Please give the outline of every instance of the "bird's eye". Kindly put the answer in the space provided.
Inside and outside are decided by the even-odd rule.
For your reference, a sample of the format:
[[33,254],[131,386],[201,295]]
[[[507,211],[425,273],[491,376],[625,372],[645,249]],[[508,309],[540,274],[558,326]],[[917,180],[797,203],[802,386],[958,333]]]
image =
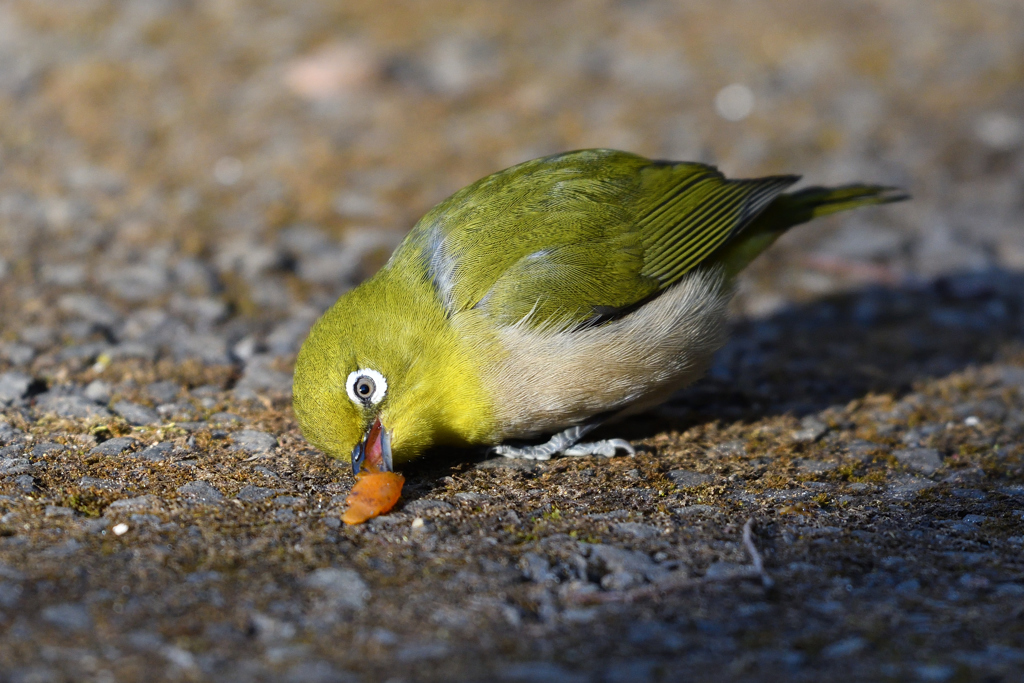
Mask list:
[[349,374],[346,387],[350,399],[355,403],[363,405],[376,404],[383,400],[387,390],[387,382],[381,373],[371,369],[359,369]]
[[358,378],[355,384],[355,392],[362,398],[367,398],[371,396],[375,388],[375,384],[371,378],[366,376]]

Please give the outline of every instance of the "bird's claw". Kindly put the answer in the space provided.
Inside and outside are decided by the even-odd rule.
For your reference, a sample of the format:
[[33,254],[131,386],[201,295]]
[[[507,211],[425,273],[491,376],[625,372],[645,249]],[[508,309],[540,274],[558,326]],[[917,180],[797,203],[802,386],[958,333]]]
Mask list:
[[574,427],[554,435],[550,440],[542,444],[527,446],[515,446],[503,444],[491,448],[490,453],[504,457],[532,460],[550,460],[554,455],[577,456],[598,455],[606,457],[614,457],[620,450],[635,456],[635,450],[629,442],[623,439],[609,439],[588,443],[576,443],[577,440],[594,427],[589,426]]
[[550,460],[554,452],[543,448],[544,445],[519,447],[504,444],[490,448],[490,453],[504,457],[509,458],[543,461]]
[[619,450],[625,451],[629,456],[634,456],[636,452],[633,446],[627,441],[623,439],[608,439],[589,443],[578,443],[565,449],[562,455],[569,456],[577,456],[598,455],[606,457],[613,457],[617,454]]

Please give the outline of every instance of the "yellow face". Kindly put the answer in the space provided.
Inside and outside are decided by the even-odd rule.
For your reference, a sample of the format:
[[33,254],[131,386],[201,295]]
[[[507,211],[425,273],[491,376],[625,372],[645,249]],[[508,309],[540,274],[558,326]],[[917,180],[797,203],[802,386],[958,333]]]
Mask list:
[[301,355],[296,368],[294,393],[296,410],[302,430],[307,439],[330,455],[340,459],[351,459],[355,473],[365,464],[376,470],[391,471],[390,432],[384,426],[380,417],[388,390],[387,380],[381,372],[369,367],[359,367],[350,371],[339,386],[337,380],[343,372],[329,371],[326,376],[334,380],[324,382],[325,376],[315,371],[320,364],[310,360],[316,354],[315,346],[306,345],[311,351]]
[[351,461],[355,472],[365,465],[373,470],[391,471],[391,432],[385,424],[390,386],[387,375],[395,366],[382,359],[395,354],[382,354],[378,344],[366,333],[370,320],[360,324],[359,306],[349,306],[344,296],[336,306],[318,321],[304,344],[297,360],[293,385],[294,405],[304,436],[317,447],[335,458]]
[[304,437],[327,454],[342,460],[365,457],[369,465],[386,458],[391,449],[396,463],[410,459],[436,444],[467,445],[486,442],[491,429],[493,412],[480,385],[478,363],[484,362],[480,348],[466,349],[454,329],[429,285],[395,280],[387,270],[344,295],[314,326],[300,351],[296,364],[293,386],[294,406]]
[[435,404],[437,391],[431,381],[446,364],[431,353],[438,334],[423,321],[426,316],[404,301],[398,302],[373,279],[345,295],[314,325],[297,358],[293,386],[294,407],[305,439],[334,458],[352,461],[355,470],[364,465],[390,471],[392,446],[399,461],[414,457],[433,442],[437,419],[430,407]]
[[313,327],[297,358],[293,384],[294,407],[304,436],[314,445],[332,457],[349,461],[355,452],[358,460],[361,447],[373,425],[388,404],[390,385],[386,375],[390,370],[381,363],[380,345],[373,340],[379,337],[379,328],[370,316],[363,315],[366,303],[357,289],[341,298]]

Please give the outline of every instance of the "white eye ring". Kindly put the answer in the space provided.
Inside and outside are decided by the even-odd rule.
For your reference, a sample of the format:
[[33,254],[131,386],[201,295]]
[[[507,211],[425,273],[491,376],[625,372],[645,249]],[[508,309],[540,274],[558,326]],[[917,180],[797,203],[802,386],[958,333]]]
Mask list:
[[385,397],[387,390],[387,382],[382,374],[372,369],[359,369],[350,373],[346,381],[346,390],[351,400],[358,405],[377,404]]

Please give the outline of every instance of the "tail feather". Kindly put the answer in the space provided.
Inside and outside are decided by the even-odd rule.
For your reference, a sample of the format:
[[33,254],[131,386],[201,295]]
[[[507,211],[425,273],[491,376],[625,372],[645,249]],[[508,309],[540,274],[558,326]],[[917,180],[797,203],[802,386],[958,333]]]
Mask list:
[[896,202],[909,199],[910,195],[899,188],[883,186],[856,184],[832,188],[810,187],[793,193],[781,195],[767,211],[778,208],[784,223],[789,222],[783,229],[817,218],[846,210],[867,206]]
[[856,184],[832,188],[811,187],[788,194],[784,194],[775,199],[754,222],[735,238],[721,248],[711,260],[722,266],[728,278],[736,275],[789,228],[823,216],[852,209],[907,200],[911,196],[899,188],[883,186]]

